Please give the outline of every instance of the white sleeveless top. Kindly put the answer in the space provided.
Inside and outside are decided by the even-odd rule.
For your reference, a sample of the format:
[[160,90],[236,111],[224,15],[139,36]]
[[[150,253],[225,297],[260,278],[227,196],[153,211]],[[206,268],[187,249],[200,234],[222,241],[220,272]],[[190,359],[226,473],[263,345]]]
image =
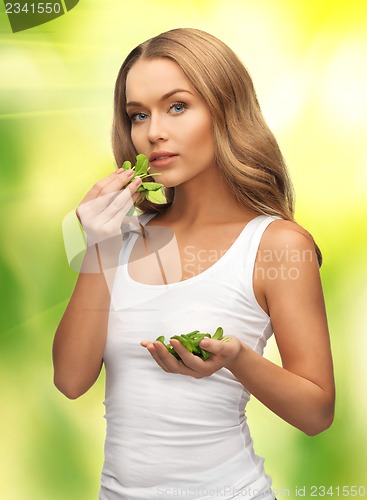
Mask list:
[[[270,319],[255,299],[252,283],[254,264],[260,240],[267,226],[279,217],[261,215],[251,220],[223,256],[202,273],[181,282],[159,285],[148,285],[133,280],[128,274],[127,265],[130,253],[138,235],[131,231],[120,256],[120,262],[112,293],[107,340],[103,358],[106,371],[105,417],[107,423],[104,460],[99,495],[99,500],[150,500],[156,498],[171,500],[179,498],[202,500],[242,498],[272,500],[271,479],[265,474],[263,466],[264,459],[255,455],[244,409],[251,396],[227,368],[223,368],[210,376],[200,379],[178,374],[166,373],[153,359],[147,349],[140,345],[140,341],[165,336],[167,344],[171,336],[197,330],[213,334],[218,326],[222,327],[225,335],[234,335],[261,355],[272,330]],[[139,217],[140,224],[144,225],[156,214],[145,214]]]

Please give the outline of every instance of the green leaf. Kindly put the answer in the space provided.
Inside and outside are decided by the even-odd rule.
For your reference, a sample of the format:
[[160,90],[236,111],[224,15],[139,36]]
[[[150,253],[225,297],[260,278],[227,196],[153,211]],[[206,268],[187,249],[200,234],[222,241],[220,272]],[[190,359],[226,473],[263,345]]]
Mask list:
[[136,166],[140,168],[141,167],[146,163],[148,163],[148,161],[147,157],[143,154],[138,154],[136,157]]
[[193,352],[195,348],[195,347],[189,338],[185,338],[181,336],[181,337],[180,341],[183,346],[191,352]]
[[166,345],[167,350],[176,358],[176,359],[181,360],[180,356],[179,356],[170,344]]
[[[203,349],[198,345],[204,337],[215,338],[223,342],[229,341],[231,339],[228,337],[223,337],[223,327],[218,327],[213,337],[208,333],[202,333],[198,330],[196,330],[187,334],[175,335],[169,338],[179,340],[181,344],[193,354],[199,357],[204,360],[208,359],[212,354],[212,353]],[[176,357],[180,361],[182,361],[180,357],[175,350],[171,344],[164,344],[164,338],[165,337],[161,336],[156,339],[162,342],[170,353]]]
[[147,157],[145,155],[141,154],[140,154],[136,156],[135,175],[135,176],[140,175],[144,173],[147,173],[148,169],[149,162]]
[[208,359],[211,355],[212,353],[209,352],[204,350],[205,349],[201,349],[201,355],[203,360],[204,360]]
[[140,186],[149,191],[156,191],[162,188],[163,186],[164,185],[159,183],[153,182],[143,182],[142,181],[142,185]]
[[146,194],[146,196],[150,202],[157,204],[163,204],[167,203],[167,200],[163,192],[164,191],[159,190],[157,191],[148,191]]
[[184,334],[184,336],[191,338],[195,336],[197,334],[201,332],[198,330],[196,330],[187,334]]
[[132,165],[130,161],[125,161],[122,166],[121,168],[125,169],[123,170],[128,170],[132,168]]
[[223,329],[222,327],[218,327],[212,338],[217,340],[221,340],[223,335]]

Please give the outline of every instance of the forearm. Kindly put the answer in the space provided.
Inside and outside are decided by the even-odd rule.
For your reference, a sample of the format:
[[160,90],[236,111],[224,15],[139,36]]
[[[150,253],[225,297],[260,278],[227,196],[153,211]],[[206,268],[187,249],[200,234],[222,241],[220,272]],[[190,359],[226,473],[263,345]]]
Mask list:
[[[57,388],[68,397],[74,399],[86,392],[97,379],[101,370],[106,338],[110,304],[110,288],[112,284],[112,270],[109,270],[108,283],[100,261],[105,259],[97,252],[95,247],[90,247],[87,251],[74,291],[56,332],[53,345],[54,381]],[[111,261],[117,261],[117,255],[109,255]]]
[[285,369],[264,358],[247,346],[243,345],[235,361],[228,368],[242,385],[262,403],[284,420],[309,435],[313,435],[323,431],[331,425],[333,419],[334,405],[334,398],[332,394],[328,394],[325,390],[309,380]]

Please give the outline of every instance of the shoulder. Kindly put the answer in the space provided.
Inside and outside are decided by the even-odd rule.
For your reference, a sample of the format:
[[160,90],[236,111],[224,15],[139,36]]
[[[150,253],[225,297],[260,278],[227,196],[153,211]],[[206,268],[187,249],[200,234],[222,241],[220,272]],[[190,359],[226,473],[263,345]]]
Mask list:
[[306,299],[306,294],[311,302],[316,296],[322,303],[322,294],[319,268],[314,240],[310,233],[296,222],[279,219],[275,219],[266,228],[262,236],[259,246],[255,264],[254,283],[260,297],[264,297],[269,311],[273,315],[276,308],[282,311],[286,314],[291,304],[297,304],[297,309],[302,308],[302,304]]
[[297,223],[296,222],[282,219],[275,219],[266,227],[259,246],[259,250],[280,250],[285,249],[300,250],[312,250],[316,256],[314,240],[311,234],[304,228]]
[[274,219],[270,217],[270,222],[266,227],[261,237],[255,261],[253,281],[255,295],[265,311],[270,315],[270,310],[274,315],[274,304],[278,304],[282,299],[288,306],[295,297],[303,295],[305,289],[312,291],[318,286],[319,276],[319,269],[314,241],[310,233],[296,222],[282,219]]
[[271,273],[277,271],[277,275],[283,276],[283,270],[287,269],[291,272],[300,276],[311,272],[317,275],[319,272],[319,266],[314,239],[310,233],[296,222],[280,219],[274,219],[266,228],[261,238],[258,248],[256,263],[257,268],[264,269],[266,276],[271,268]]

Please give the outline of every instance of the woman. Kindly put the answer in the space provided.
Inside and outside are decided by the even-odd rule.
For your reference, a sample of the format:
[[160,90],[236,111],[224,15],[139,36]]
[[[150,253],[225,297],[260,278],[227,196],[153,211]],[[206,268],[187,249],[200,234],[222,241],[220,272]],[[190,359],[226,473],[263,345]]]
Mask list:
[[[106,370],[106,413],[107,427],[100,499],[194,498],[204,500],[215,497],[224,498],[274,499],[270,480],[263,467],[263,460],[255,454],[244,411],[251,394],[288,423],[313,436],[331,426],[334,410],[334,381],[328,329],[319,272],[321,254],[309,233],[293,220],[292,190],[280,150],[262,116],[250,76],[234,53],[222,42],[200,30],[178,28],[151,39],[135,48],[124,61],[116,81],[113,138],[114,154],[118,165],[142,152],[148,157],[152,179],[164,184],[167,203],[160,205],[141,199],[137,192],[140,182],[129,183],[134,173],[119,169],[95,185],[76,210],[88,237],[88,250],[73,294],[56,333],[53,348],[56,386],[70,398],[79,397],[93,385],[104,362]],[[204,338],[199,346],[213,354],[205,361],[188,351],[177,339],[170,342],[182,360],[176,359],[156,337],[187,333],[194,330],[213,333],[221,325],[230,342]],[[262,357],[263,349],[273,332],[282,358],[282,368]],[[142,212],[137,218],[126,216],[133,201]],[[100,273],[88,272],[94,258],[98,259]],[[121,240],[121,228],[131,228]]]

